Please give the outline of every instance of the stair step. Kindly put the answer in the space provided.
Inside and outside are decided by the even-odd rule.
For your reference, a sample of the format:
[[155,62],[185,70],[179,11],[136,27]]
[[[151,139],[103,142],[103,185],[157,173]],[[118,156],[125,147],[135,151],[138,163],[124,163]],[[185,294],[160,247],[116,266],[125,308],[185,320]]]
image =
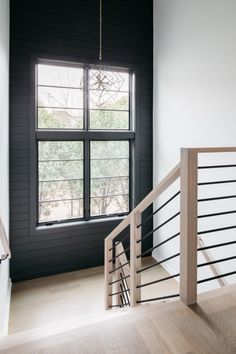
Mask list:
[[116,318],[117,318],[126,314],[130,311],[133,311],[129,308],[119,308],[104,312],[100,314],[82,317],[60,322],[61,323],[46,325],[48,326],[39,327],[31,330],[27,330],[20,332],[14,333],[2,338],[0,342],[0,351],[15,346],[39,339],[75,329],[84,327]]

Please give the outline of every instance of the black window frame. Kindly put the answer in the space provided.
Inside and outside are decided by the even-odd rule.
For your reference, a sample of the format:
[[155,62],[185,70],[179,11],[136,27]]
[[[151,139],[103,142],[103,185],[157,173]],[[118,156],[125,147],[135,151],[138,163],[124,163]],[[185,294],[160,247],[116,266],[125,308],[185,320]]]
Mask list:
[[[135,74],[134,70],[127,67],[122,67],[114,65],[104,66],[104,69],[112,69],[116,71],[129,73],[130,86],[129,89],[129,129],[125,130],[119,129],[115,130],[89,129],[89,112],[88,95],[86,98],[86,92],[88,92],[88,87],[84,89],[84,106],[83,110],[84,122],[83,130],[61,129],[41,129],[37,127],[37,65],[41,64],[63,66],[70,67],[83,68],[85,77],[85,85],[88,86],[88,71],[90,69],[98,69],[97,65],[88,63],[82,64],[73,61],[64,61],[52,59],[37,59],[33,60],[31,67],[31,105],[30,144],[30,159],[31,163],[30,176],[31,183],[30,196],[31,232],[46,226],[58,226],[62,227],[71,224],[87,222],[95,220],[104,221],[118,217],[122,217],[128,214],[133,207],[135,202],[134,197],[134,176],[135,164],[134,160],[135,152],[135,135],[136,119],[135,115],[136,111],[135,107],[136,103],[135,97],[136,95]],[[57,221],[39,223],[38,216],[38,141],[82,141],[84,145],[84,217],[80,218]],[[111,141],[113,140],[122,140],[129,141],[129,212],[108,215],[90,216],[90,141]]]

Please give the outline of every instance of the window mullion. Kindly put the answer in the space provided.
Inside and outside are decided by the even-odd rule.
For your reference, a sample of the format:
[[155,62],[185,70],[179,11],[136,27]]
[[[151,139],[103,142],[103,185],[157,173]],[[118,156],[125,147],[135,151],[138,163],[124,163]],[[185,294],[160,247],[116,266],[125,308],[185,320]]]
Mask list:
[[89,70],[88,67],[85,67],[84,74],[84,130],[87,131],[88,131],[89,123],[88,124],[89,116],[89,107],[88,90],[88,75],[89,77],[88,70]]
[[[85,139],[84,144],[84,216],[85,220],[89,220],[90,216],[90,143],[89,139]],[[89,110],[88,89],[88,67],[85,67],[84,92],[84,127],[85,131],[89,131],[88,130],[89,122],[88,124]]]
[[85,140],[84,147],[84,216],[85,220],[89,220],[90,216],[90,160],[90,144],[89,140]]

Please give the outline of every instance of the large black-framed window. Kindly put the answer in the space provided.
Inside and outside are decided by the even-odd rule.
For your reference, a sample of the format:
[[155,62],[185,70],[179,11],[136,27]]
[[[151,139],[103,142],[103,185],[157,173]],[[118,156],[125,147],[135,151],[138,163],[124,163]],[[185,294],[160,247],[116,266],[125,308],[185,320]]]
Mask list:
[[86,65],[64,62],[38,60],[35,66],[35,103],[34,107],[35,119],[35,148],[36,186],[35,190],[36,220],[36,225],[48,225],[64,223],[71,221],[87,220],[128,214],[132,205],[133,160],[135,136],[134,121],[134,73],[130,70],[125,68],[107,67],[103,68],[114,83],[109,90],[96,90],[96,78],[99,68],[93,65]]

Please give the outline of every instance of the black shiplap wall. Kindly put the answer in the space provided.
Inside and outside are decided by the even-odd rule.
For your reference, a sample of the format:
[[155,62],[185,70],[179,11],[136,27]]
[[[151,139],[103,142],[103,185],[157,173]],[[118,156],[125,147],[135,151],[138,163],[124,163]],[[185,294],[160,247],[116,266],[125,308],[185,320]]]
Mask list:
[[[22,0],[11,0],[10,85],[10,195],[11,227],[10,231],[12,252],[11,271],[12,280],[16,281],[92,266],[103,264],[103,241],[107,234],[118,224],[114,221],[94,223],[71,228],[63,232],[59,229],[42,234],[30,234],[29,205],[30,192],[29,155],[29,108],[30,86],[29,81],[31,60],[33,56],[68,60],[72,58],[79,62],[97,62],[98,44],[98,0],[69,0],[65,1],[47,0],[36,1]],[[139,183],[136,200],[141,200],[152,188],[152,0],[141,1],[127,0],[114,1],[104,0],[104,61],[138,68],[138,126],[137,139],[139,139],[138,162]]]

